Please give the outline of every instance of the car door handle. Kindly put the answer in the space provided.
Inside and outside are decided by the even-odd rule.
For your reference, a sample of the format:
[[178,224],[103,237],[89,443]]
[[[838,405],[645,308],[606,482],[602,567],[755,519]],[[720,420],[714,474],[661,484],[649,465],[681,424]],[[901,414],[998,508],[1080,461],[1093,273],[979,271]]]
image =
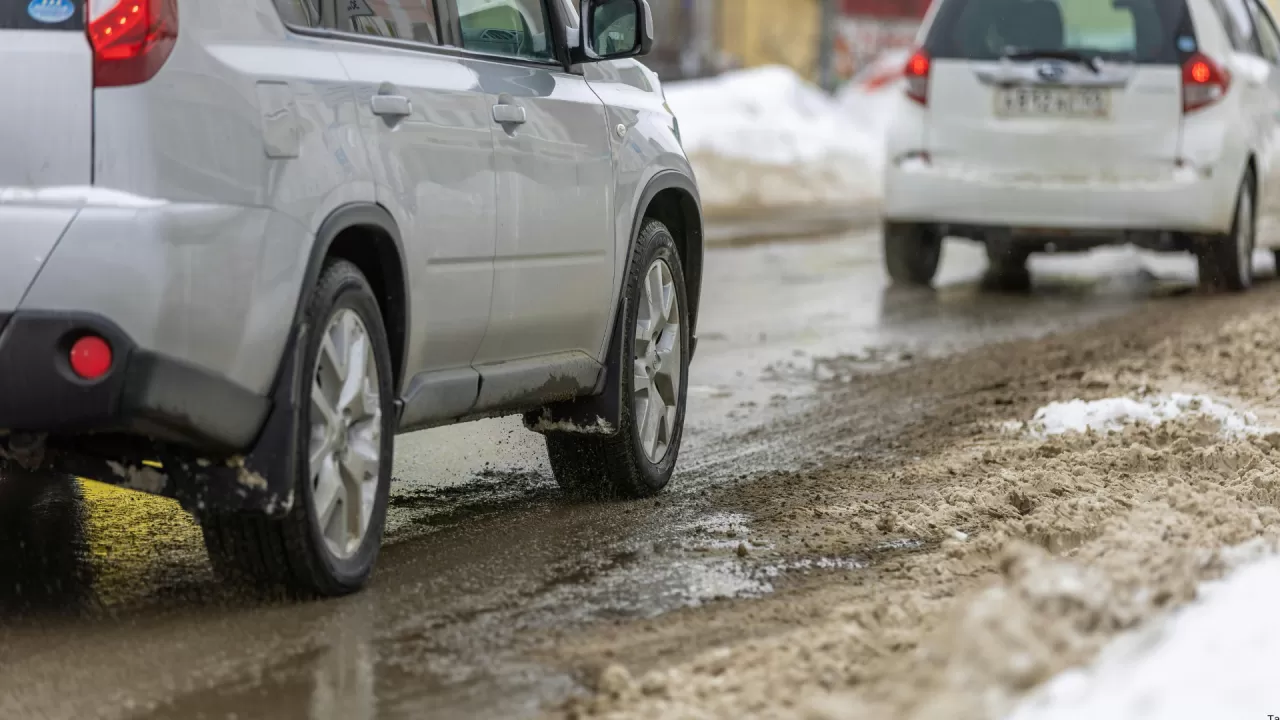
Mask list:
[[412,104],[406,96],[377,94],[372,97],[372,110],[374,114],[386,117],[402,117],[409,116],[412,112]]
[[526,113],[524,108],[519,106],[504,103],[493,106],[493,118],[495,122],[503,124],[522,124],[526,122]]

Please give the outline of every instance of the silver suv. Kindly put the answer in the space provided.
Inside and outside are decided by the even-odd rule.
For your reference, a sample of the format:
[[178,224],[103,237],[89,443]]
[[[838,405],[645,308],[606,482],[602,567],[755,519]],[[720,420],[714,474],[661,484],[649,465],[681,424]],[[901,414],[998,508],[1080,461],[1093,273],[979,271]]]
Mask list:
[[72,473],[176,498],[199,519],[216,569],[303,594],[335,595],[358,589],[370,575],[381,542],[396,433],[487,417],[523,413],[528,428],[543,433],[558,482],[574,493],[636,497],[659,492],[673,474],[681,439],[703,261],[701,208],[694,178],[656,75],[635,60],[652,46],[652,16],[642,0],[447,0],[15,0],[0,8],[0,91],[9,100],[0,114],[0,456],[4,474]]

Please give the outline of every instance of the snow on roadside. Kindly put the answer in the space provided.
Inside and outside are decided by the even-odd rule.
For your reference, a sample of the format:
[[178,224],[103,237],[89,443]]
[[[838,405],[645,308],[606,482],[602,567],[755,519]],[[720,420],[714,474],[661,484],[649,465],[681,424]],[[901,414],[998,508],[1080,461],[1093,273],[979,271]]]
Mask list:
[[879,199],[883,150],[882,137],[852,116],[842,104],[786,67],[771,66],[727,73],[713,78],[665,84],[666,97],[679,122],[683,144],[694,165],[705,205],[713,212],[743,212],[762,209],[865,204]]
[[1064,672],[1022,703],[1007,720],[1073,720],[1086,717],[1092,720],[1190,720],[1211,717],[1269,717],[1280,710],[1275,679],[1280,663],[1280,613],[1275,612],[1274,599],[1280,595],[1280,557],[1270,557],[1239,568],[1225,579],[1202,586],[1200,599],[1171,617],[1114,641],[1090,668]]
[[1029,424],[1013,421],[1006,426],[1011,430],[1027,429],[1033,435],[1040,438],[1072,432],[1117,432],[1130,425],[1143,424],[1154,426],[1179,418],[1198,417],[1218,424],[1220,434],[1228,439],[1267,434],[1271,429],[1259,425],[1257,416],[1249,412],[1241,412],[1222,402],[1204,395],[1180,393],[1139,398],[1115,397],[1089,401],[1078,399],[1052,403],[1037,410]]

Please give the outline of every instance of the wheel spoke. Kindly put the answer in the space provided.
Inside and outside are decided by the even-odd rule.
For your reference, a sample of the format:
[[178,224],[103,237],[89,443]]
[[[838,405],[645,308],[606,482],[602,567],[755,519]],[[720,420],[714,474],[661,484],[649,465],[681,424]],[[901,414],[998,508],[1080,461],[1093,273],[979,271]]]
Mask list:
[[[346,504],[347,489],[342,480],[336,457],[330,454],[322,460],[313,491],[317,523],[325,537],[341,546],[346,540],[345,525],[335,527],[334,520],[336,510],[340,504]],[[336,533],[340,528],[342,533]]]
[[339,384],[346,379],[347,370],[345,354],[340,350],[333,336],[334,332],[337,328],[332,328],[322,336],[319,361],[322,369],[326,368]]
[[662,294],[663,286],[660,264],[655,264],[650,270],[646,278],[646,297],[649,313],[649,328],[651,336],[655,336],[665,327],[666,315],[664,311]]
[[651,379],[647,368],[643,360],[638,359],[634,361],[633,384],[633,393],[650,392],[651,384]]
[[665,405],[658,393],[650,393],[646,401],[644,416],[641,427],[641,443],[652,458],[656,455],[659,426],[665,410]]
[[368,358],[369,352],[367,336],[359,329],[353,328],[350,332],[350,342],[347,349],[348,373],[344,380],[337,404],[339,410],[350,414],[353,419],[358,419],[356,414],[359,408],[354,407],[355,401],[361,398],[367,379]]

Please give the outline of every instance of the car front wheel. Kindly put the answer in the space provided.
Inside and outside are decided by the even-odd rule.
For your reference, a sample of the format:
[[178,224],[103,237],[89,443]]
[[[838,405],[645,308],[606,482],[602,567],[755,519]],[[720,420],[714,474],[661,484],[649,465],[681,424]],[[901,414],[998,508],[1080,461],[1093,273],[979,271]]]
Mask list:
[[603,436],[572,433],[547,433],[546,440],[550,463],[558,482],[568,493],[591,497],[648,497],[661,491],[668,483],[674,471],[683,434],[687,389],[687,372],[690,355],[688,307],[683,270],[674,239],[663,223],[651,220],[645,224],[635,248],[626,282],[619,319],[621,334],[607,371],[620,382],[621,421],[616,433]]

